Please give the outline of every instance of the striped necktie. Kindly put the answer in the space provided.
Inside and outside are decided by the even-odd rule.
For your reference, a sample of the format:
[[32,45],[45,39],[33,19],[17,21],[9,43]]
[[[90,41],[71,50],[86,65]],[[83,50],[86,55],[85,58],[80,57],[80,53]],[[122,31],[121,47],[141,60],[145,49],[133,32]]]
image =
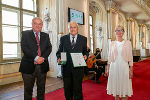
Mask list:
[[38,56],[41,56],[41,51],[40,46],[39,33],[36,33],[36,37],[38,48]]
[[74,38],[76,37],[72,37],[72,43],[71,41],[72,49],[73,49],[75,45],[75,43]]

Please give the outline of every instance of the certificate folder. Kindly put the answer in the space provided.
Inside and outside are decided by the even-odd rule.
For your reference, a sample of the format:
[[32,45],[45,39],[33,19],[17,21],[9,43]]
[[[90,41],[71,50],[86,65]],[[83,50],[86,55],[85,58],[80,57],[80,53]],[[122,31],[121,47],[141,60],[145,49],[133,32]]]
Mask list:
[[61,61],[57,64],[60,65],[65,65],[66,63],[66,61]]
[[65,65],[67,60],[66,57],[66,52],[61,52],[61,61],[57,64],[60,65]]
[[79,67],[86,66],[86,62],[85,61],[82,53],[70,53],[74,67]]

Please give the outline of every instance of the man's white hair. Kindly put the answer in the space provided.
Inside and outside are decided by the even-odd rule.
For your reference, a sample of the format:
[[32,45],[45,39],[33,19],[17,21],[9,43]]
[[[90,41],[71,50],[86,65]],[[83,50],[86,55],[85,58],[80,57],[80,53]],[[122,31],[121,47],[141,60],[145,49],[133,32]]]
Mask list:
[[77,25],[77,28],[79,28],[78,24],[76,22],[72,21],[68,24],[68,29],[70,29],[70,25],[73,24],[73,23]]
[[35,17],[32,19],[32,23],[35,22],[33,21],[37,19],[41,20],[42,24],[43,23],[42,19],[39,17]]

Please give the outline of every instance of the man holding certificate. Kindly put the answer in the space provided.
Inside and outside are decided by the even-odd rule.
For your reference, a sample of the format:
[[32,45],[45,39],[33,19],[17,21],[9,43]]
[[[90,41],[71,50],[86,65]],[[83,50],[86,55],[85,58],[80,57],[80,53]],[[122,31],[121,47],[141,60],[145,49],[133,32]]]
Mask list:
[[87,38],[79,34],[78,33],[78,24],[75,22],[70,22],[69,28],[70,32],[69,34],[61,37],[60,42],[59,48],[56,54],[57,58],[58,58],[57,62],[59,63],[61,62],[65,62],[66,59],[66,63],[63,63],[62,66],[62,71],[64,86],[64,92],[66,100],[83,100],[82,86],[82,82],[83,76],[84,75],[83,68],[82,66],[86,66],[85,61],[86,60],[88,55],[87,48]]

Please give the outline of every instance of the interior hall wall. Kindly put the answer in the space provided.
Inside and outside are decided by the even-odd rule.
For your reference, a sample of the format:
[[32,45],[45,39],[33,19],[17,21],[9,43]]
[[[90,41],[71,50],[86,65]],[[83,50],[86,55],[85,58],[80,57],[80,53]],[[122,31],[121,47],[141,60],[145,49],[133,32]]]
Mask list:
[[[68,19],[68,7],[79,11],[84,12],[84,25],[79,25],[79,34],[86,36],[88,38],[89,38],[88,34],[89,24],[89,20],[88,22],[89,18],[88,19],[89,15],[89,2],[88,1],[90,0],[66,0],[67,4],[66,2],[66,11],[65,15]],[[66,26],[66,31],[67,29],[66,35],[68,32],[68,27],[67,27],[69,22],[68,21],[66,18],[67,23],[68,22]],[[89,41],[88,42],[89,44]]]
[[[92,21],[93,27],[92,26],[93,39],[93,52],[94,54],[96,48],[96,44],[95,37],[96,39],[95,35],[96,29],[96,24],[95,26],[96,22],[96,13],[93,9],[89,9],[89,15],[93,16],[92,17],[93,23]],[[89,41],[88,39],[89,43],[89,47],[90,45],[91,46],[91,40],[90,36],[90,32],[89,30],[88,36],[89,34]],[[90,29],[90,25],[89,28]],[[90,48],[91,48],[91,47],[90,47]]]
[[[102,47],[101,46],[102,49],[102,54],[101,52],[102,59],[107,60],[108,58],[108,53],[109,47],[108,49],[109,45],[109,44],[107,32],[107,15],[106,6],[104,2],[104,0],[93,0],[91,1],[95,1],[97,5],[100,9],[100,19],[98,19],[100,23],[99,22],[101,29],[102,27],[101,35],[102,33],[102,45],[101,43]],[[97,23],[97,18],[96,21]]]
[[22,81],[21,73],[18,72],[19,70],[20,63],[18,62],[19,63],[14,63],[0,64],[0,85],[3,85],[16,82],[21,81]]

